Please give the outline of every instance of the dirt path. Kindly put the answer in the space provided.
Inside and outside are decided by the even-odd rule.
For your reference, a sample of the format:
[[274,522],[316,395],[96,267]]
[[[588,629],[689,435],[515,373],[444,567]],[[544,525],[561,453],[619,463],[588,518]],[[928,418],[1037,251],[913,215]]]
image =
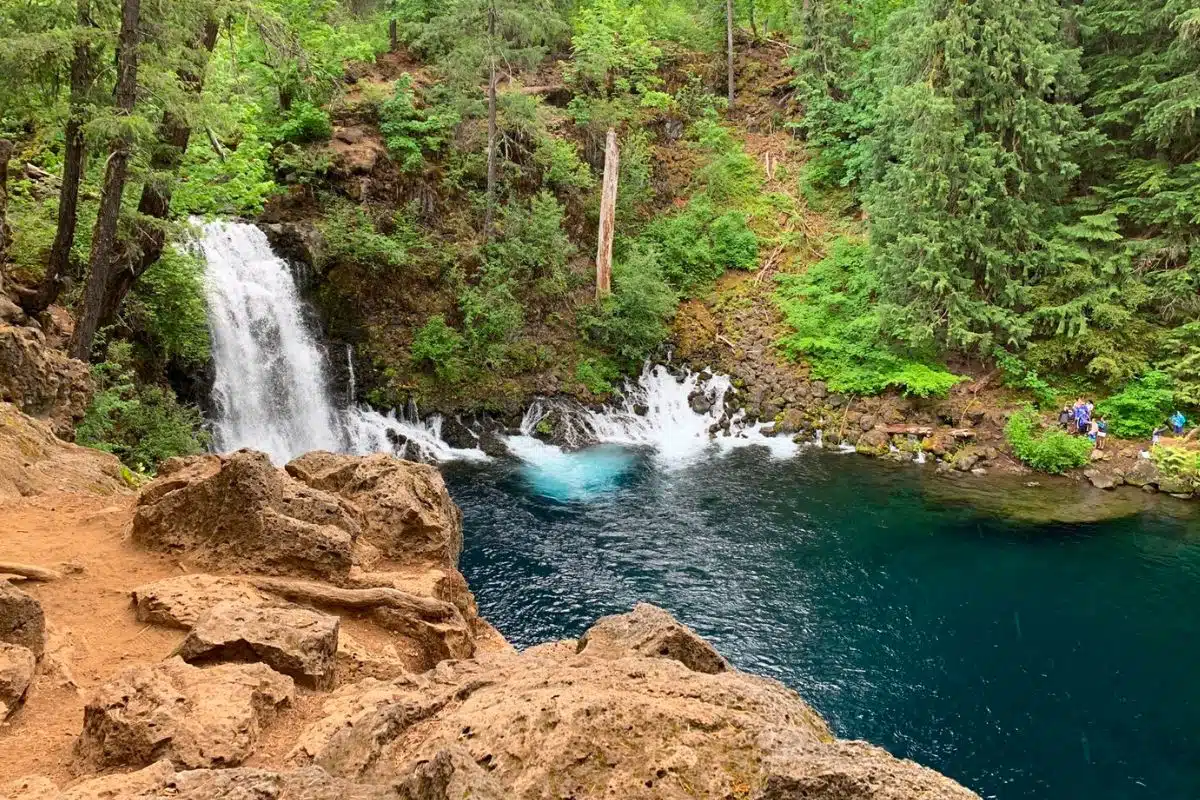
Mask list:
[[24,775],[42,774],[61,784],[70,780],[71,747],[81,728],[84,700],[98,683],[130,662],[159,660],[170,652],[182,637],[182,632],[137,623],[127,594],[131,588],[181,571],[170,558],[136,549],[126,539],[135,499],[133,493],[107,496],[61,493],[0,502],[0,558],[52,567],[68,573],[62,580],[49,583],[21,582],[19,586],[42,602],[50,632],[45,662],[23,708],[0,728],[0,784]]

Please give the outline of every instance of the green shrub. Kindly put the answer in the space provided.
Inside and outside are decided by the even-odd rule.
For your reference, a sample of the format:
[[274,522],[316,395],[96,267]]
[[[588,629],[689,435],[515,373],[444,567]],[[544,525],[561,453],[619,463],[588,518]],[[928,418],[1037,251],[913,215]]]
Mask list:
[[432,366],[437,376],[444,381],[454,383],[462,379],[465,369],[465,365],[462,355],[465,348],[465,343],[463,335],[446,323],[444,315],[438,314],[430,318],[415,336],[410,349],[411,360],[417,364],[427,363]]
[[563,296],[571,287],[571,278],[567,263],[576,250],[563,228],[564,209],[549,191],[543,190],[532,198],[528,206],[514,200],[501,208],[497,225],[498,236],[485,250],[485,256],[493,275],[503,274],[523,284],[532,282],[541,294],[551,296]]
[[592,394],[603,395],[611,394],[614,390],[613,382],[620,378],[621,372],[612,362],[604,358],[588,358],[580,361],[576,368],[576,379],[582,383]]
[[431,110],[417,108],[411,75],[405,73],[395,82],[393,97],[380,105],[380,128],[390,153],[399,163],[402,169],[410,172],[419,170],[424,166],[425,152],[435,153],[443,147],[458,120],[457,115],[444,107]]
[[1005,428],[1005,436],[1014,454],[1023,462],[1034,469],[1059,475],[1069,469],[1086,465],[1093,447],[1089,439],[1083,436],[1073,436],[1057,428],[1043,429],[1038,414],[1032,407],[1027,406],[1012,414]]
[[274,137],[277,141],[301,144],[328,140],[332,134],[332,125],[329,114],[323,109],[306,101],[293,103],[284,119],[274,130]]
[[805,361],[810,365],[811,375],[825,381],[833,391],[872,396],[895,386],[908,394],[922,397],[946,395],[952,386],[964,379],[927,359],[911,357],[893,350],[883,337],[879,308],[873,303],[879,280],[871,268],[867,244],[840,237],[833,244],[827,257],[809,267],[803,274],[780,276],[774,298],[793,332],[779,339],[778,346],[791,358]]
[[515,295],[515,283],[502,267],[487,264],[478,285],[465,287],[461,292],[459,305],[462,312],[467,344],[473,365],[486,368],[499,368],[508,361],[509,349],[524,325],[524,312]]
[[1175,382],[1170,375],[1159,371],[1152,371],[1129,383],[1118,393],[1097,404],[1096,412],[1105,416],[1114,435],[1126,438],[1142,438],[1150,436],[1154,429],[1163,423],[1173,407]]
[[141,277],[125,302],[124,310],[133,325],[149,336],[155,353],[188,365],[203,365],[210,357],[210,335],[206,312],[207,307],[204,291],[204,263],[198,254],[167,246],[160,258]]
[[685,294],[690,294],[714,280],[729,268],[750,269],[757,265],[759,243],[756,235],[748,226],[746,216],[736,211],[718,215],[712,202],[705,195],[698,195],[683,211],[653,220],[640,238],[642,245],[658,251],[663,274],[673,287]]
[[169,457],[201,453],[208,444],[208,435],[203,429],[203,419],[198,409],[180,404],[171,390],[162,386],[138,383],[131,366],[132,352],[128,342],[114,342],[108,346],[107,360],[92,367],[98,390],[76,430],[76,443],[113,453],[134,470],[152,473],[160,462]]
[[674,313],[678,299],[675,292],[663,278],[656,251],[635,247],[628,256],[616,262],[613,268],[613,294],[599,306],[581,312],[581,326],[589,340],[611,352],[627,367],[634,367],[650,356],[669,334],[668,323]]
[[271,142],[261,140],[252,128],[243,134],[236,148],[224,151],[220,156],[210,147],[192,146],[187,149],[171,199],[171,209],[178,215],[206,215],[251,216],[261,212],[266,200],[279,189],[273,180],[269,158],[272,154]]
[[1151,458],[1161,473],[1170,478],[1178,480],[1188,481],[1194,484],[1200,483],[1200,450],[1194,450],[1182,447],[1160,446],[1152,447]]
[[337,263],[354,263],[378,273],[385,269],[397,269],[409,266],[414,262],[414,253],[425,248],[425,239],[413,223],[402,211],[383,221],[389,223],[390,233],[384,233],[362,207],[346,203],[336,203],[317,224],[326,245],[322,266]]
[[1051,385],[1041,378],[1037,372],[1018,357],[1001,348],[997,347],[992,353],[1002,373],[1004,385],[1032,393],[1039,408],[1050,408],[1056,406],[1057,394]]
[[560,190],[577,189],[590,189],[594,184],[594,179],[588,166],[580,157],[577,144],[569,140],[546,133],[538,136],[533,158],[541,171],[542,183]]

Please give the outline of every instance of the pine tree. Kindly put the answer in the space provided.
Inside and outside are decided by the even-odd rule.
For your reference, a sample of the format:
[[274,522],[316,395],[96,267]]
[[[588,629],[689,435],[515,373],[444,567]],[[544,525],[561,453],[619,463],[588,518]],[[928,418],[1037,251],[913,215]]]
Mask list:
[[874,172],[867,198],[873,254],[880,272],[885,325],[892,334],[914,347],[940,346],[988,353],[993,346],[1023,342],[1030,334],[1028,281],[1047,266],[1047,239],[1056,224],[1057,208],[1078,171],[1072,155],[1072,138],[1082,125],[1078,108],[1056,100],[1064,87],[1074,88],[1079,82],[1077,55],[1062,42],[1060,9],[1049,0],[1015,3],[1005,0],[926,0],[898,14],[896,30],[881,57],[882,102],[872,142]]

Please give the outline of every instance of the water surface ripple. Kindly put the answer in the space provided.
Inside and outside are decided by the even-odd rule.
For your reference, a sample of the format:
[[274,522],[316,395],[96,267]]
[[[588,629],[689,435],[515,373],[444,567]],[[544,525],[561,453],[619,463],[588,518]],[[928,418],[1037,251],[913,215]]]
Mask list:
[[987,797],[1104,800],[1135,798],[1194,800],[1200,796],[1200,536],[1195,524],[1153,511],[1114,521],[1074,525],[1017,523],[928,499],[918,471],[810,450],[786,461],[746,448],[667,472],[642,456],[590,496],[564,500],[516,461],[446,465],[447,481],[466,518],[463,568],[484,614],[518,647],[579,634],[600,615],[627,610],[640,599],[661,605],[706,636],[739,668],[775,677],[803,694],[843,737],[863,738],[947,773]]

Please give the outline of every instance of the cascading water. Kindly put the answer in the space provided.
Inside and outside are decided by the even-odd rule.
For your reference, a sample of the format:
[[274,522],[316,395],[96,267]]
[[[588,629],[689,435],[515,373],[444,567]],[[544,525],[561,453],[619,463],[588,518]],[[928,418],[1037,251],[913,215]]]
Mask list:
[[[228,222],[205,223],[200,245],[207,262],[207,292],[216,376],[213,392],[215,446],[222,451],[249,447],[267,452],[277,464],[314,449],[356,453],[389,452],[423,460],[487,459],[481,449],[455,449],[441,439],[441,419],[435,415],[422,420],[415,407],[386,414],[355,404],[353,351],[346,349],[350,397],[345,405],[335,402],[324,353],[314,334],[288,264],[273,253],[264,233],[251,224]],[[705,372],[676,375],[664,366],[647,366],[636,382],[628,383],[618,404],[599,410],[547,401],[534,402],[525,416],[519,435],[504,437],[509,451],[557,488],[554,493],[572,495],[607,487],[633,467],[635,449],[647,449],[660,467],[671,469],[694,463],[706,454],[749,445],[765,446],[777,457],[789,456],[798,449],[789,436],[765,437],[761,425],[745,424],[741,414],[727,415],[725,400],[733,388],[728,377]],[[538,425],[554,411],[570,452],[534,437]]]
[[[413,408],[407,415],[383,414],[353,405],[355,387],[350,386],[350,402],[340,407],[334,404],[324,355],[313,334],[294,279],[286,263],[273,253],[264,233],[252,224],[216,221],[203,225],[200,246],[207,263],[206,286],[215,373],[213,396],[215,409],[214,444],[222,452],[248,447],[266,452],[276,464],[314,449],[357,453],[388,452],[428,460],[487,457],[480,451],[452,449],[440,437],[441,420],[435,416],[421,421]],[[348,366],[353,383],[353,362],[348,349]]]
[[213,396],[216,413],[214,437],[216,447],[223,452],[249,446],[267,453],[274,461],[281,462],[313,449],[340,450],[346,447],[327,385],[323,356],[307,326],[296,285],[286,263],[274,255],[264,233],[250,224],[213,222],[204,225],[201,246],[207,265],[207,295],[215,373]]

